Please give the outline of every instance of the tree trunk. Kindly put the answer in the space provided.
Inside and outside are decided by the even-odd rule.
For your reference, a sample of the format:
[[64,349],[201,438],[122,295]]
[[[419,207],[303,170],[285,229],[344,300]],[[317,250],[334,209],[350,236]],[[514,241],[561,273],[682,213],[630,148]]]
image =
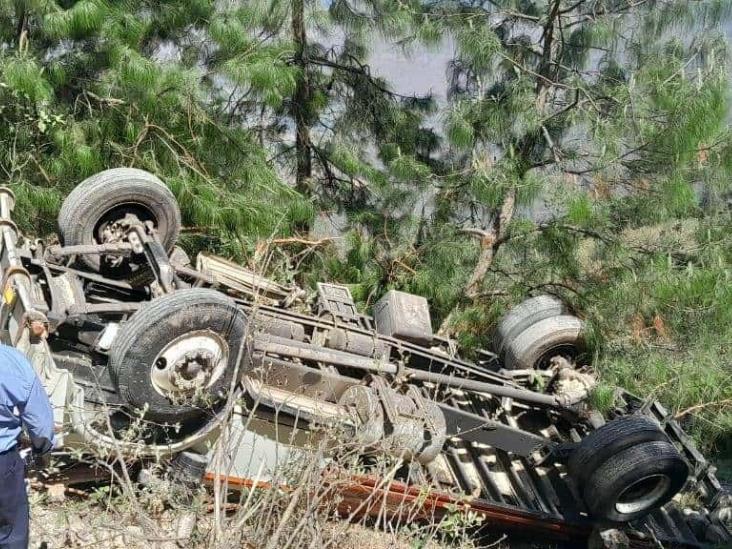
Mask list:
[[19,53],[25,53],[28,46],[28,14],[25,8],[20,4],[17,5],[17,14],[18,21],[16,33],[16,39]]
[[295,126],[296,138],[295,146],[296,152],[296,189],[305,195],[309,194],[309,183],[312,176],[312,169],[311,146],[308,110],[310,101],[310,87],[308,75],[307,42],[304,15],[304,0],[292,0],[292,27],[293,41],[295,45],[295,61],[301,70],[293,98],[292,107],[292,114]]
[[[494,259],[495,255],[505,239],[508,227],[515,213],[516,189],[512,187],[505,195],[500,209],[490,228],[485,230],[479,229],[464,229],[465,233],[480,237],[481,251],[466,288],[465,293],[466,298],[473,302],[479,297],[482,283]],[[451,311],[442,323],[438,331],[439,336],[449,336],[449,327],[454,311]]]
[[496,242],[496,237],[495,230],[491,229],[483,234],[480,241],[481,251],[478,260],[468,283],[465,294],[468,299],[474,300],[479,296],[481,284],[487,273],[492,263],[495,251],[494,246]]
[[[466,233],[480,237],[481,251],[465,290],[465,297],[473,303],[480,296],[482,283],[489,270],[500,247],[505,240],[507,229],[515,213],[516,187],[512,187],[505,195],[498,214],[489,229],[467,229]],[[556,54],[555,26],[561,17],[561,0],[553,0],[548,9],[547,18],[540,41],[542,45],[540,62],[537,71],[538,76],[535,83],[535,98],[537,110],[542,113],[545,111],[547,99],[557,68],[553,60]],[[521,142],[517,152],[525,167],[519,177],[521,180],[532,163],[532,156],[537,137],[531,136]],[[438,332],[439,335],[448,335],[449,325],[453,316],[453,309],[442,323]],[[557,156],[547,130],[543,127],[550,149]]]
[[471,233],[481,237],[481,252],[466,289],[466,295],[470,300],[474,300],[480,295],[480,287],[493,261],[494,257],[505,238],[508,226],[512,219],[515,211],[516,191],[514,187],[507,192],[497,216],[488,230],[482,231],[468,231]]

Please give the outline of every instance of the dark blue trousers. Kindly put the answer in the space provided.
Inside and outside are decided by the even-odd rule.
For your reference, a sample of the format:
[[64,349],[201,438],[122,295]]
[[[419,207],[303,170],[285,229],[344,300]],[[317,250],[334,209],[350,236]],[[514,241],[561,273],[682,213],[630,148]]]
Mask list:
[[28,548],[29,526],[29,511],[28,500],[25,485],[25,465],[16,448],[0,454],[0,549],[24,549]]

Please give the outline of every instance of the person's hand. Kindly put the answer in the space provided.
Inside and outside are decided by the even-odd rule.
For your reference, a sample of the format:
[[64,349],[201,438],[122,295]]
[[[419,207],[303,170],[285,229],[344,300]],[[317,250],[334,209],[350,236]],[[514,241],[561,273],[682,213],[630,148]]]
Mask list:
[[29,447],[19,450],[19,454],[24,463],[27,468],[31,468],[31,464],[33,459],[33,455],[32,448]]
[[32,448],[23,448],[19,453],[28,470],[41,470],[47,468],[50,464],[50,453],[40,454],[33,452]]
[[30,328],[31,336],[35,338],[44,339],[48,338],[48,326],[47,321],[37,320],[31,320],[30,324]]

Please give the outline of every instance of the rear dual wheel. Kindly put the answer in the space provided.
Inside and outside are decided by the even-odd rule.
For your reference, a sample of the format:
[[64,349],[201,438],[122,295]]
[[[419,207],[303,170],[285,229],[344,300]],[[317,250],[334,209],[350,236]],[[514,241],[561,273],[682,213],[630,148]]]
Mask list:
[[585,352],[584,323],[576,317],[568,314],[563,304],[552,296],[538,296],[526,300],[513,309],[502,319],[496,331],[494,346],[503,362],[504,368],[509,370],[544,369],[548,367],[552,358],[560,356],[572,362]]
[[675,447],[661,430],[656,422],[644,416],[627,416],[607,423],[583,439],[569,459],[568,470],[590,514],[597,519],[619,523],[628,522],[646,515],[670,501],[683,487],[688,476],[688,466]]

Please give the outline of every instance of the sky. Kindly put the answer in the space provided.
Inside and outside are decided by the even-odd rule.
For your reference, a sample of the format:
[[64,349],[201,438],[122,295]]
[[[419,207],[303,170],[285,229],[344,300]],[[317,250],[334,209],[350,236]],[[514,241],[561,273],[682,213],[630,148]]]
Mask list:
[[453,56],[454,49],[451,43],[446,41],[441,45],[432,49],[418,48],[413,52],[406,53],[400,48],[384,42],[377,42],[372,51],[370,57],[370,64],[374,74],[384,78],[391,83],[393,91],[406,95],[432,93],[436,99],[444,99],[447,87],[447,64]]

